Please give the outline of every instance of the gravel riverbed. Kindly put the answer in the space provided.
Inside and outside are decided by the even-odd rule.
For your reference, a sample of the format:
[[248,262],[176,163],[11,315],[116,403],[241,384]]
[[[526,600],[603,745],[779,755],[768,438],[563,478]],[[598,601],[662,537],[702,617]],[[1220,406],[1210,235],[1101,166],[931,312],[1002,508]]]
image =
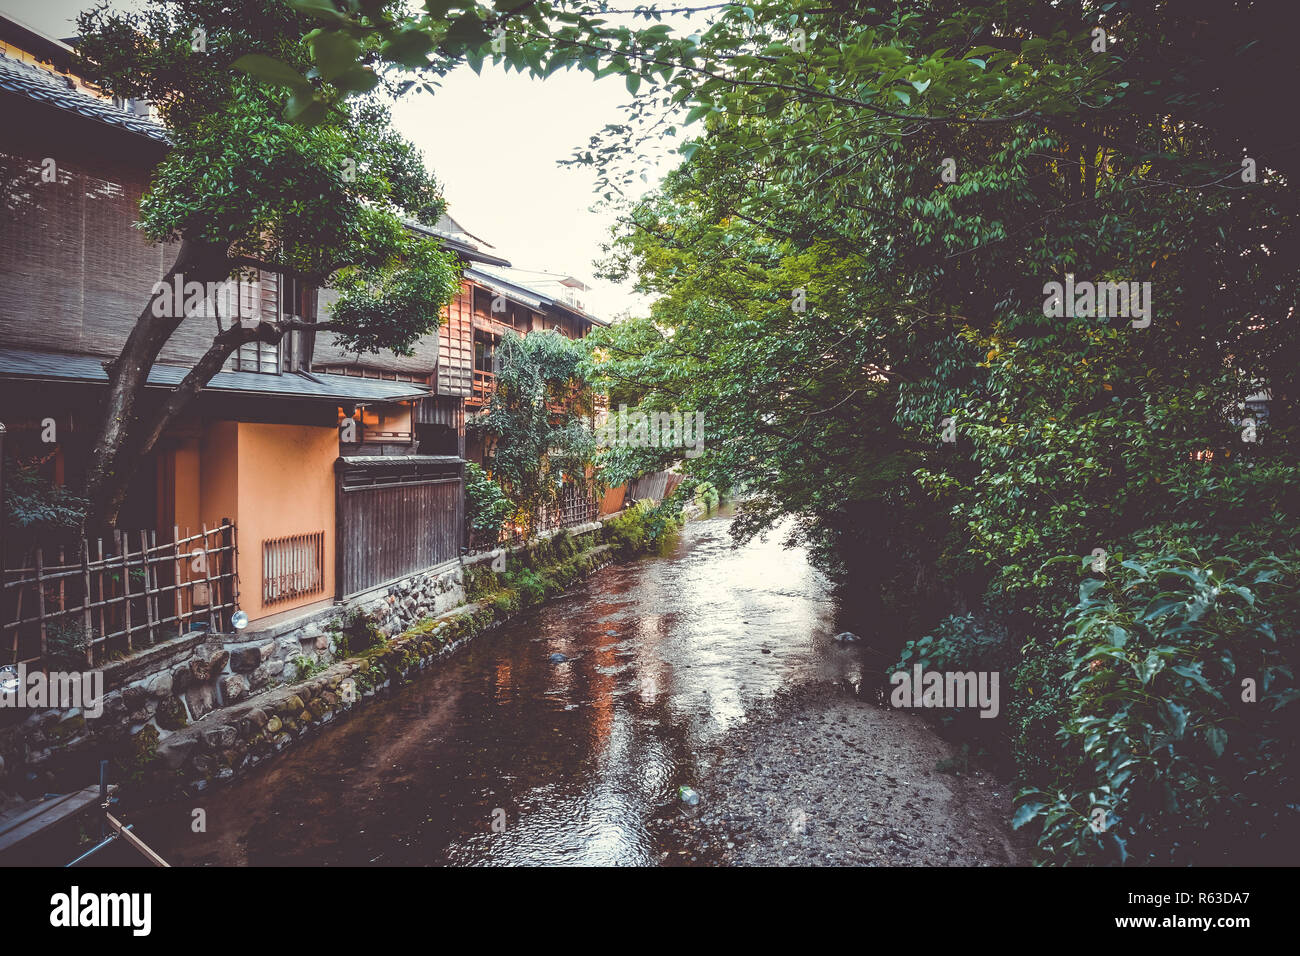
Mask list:
[[660,829],[673,831],[664,843],[679,848],[660,854],[663,865],[990,866],[1029,865],[1028,841],[1011,829],[1012,786],[989,771],[972,767],[955,774],[935,769],[941,760],[953,758],[960,748],[943,740],[917,715],[883,708],[837,685],[807,685],[763,703],[745,724],[729,732],[701,765],[701,779],[691,785],[701,795],[699,806],[678,808],[657,821]]

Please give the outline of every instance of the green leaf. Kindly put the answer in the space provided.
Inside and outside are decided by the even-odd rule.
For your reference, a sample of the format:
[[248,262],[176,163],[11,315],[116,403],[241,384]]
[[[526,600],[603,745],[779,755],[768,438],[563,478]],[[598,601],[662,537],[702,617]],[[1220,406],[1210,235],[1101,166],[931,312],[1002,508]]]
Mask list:
[[1080,583],[1079,590],[1079,603],[1084,604],[1088,603],[1096,592],[1107,584],[1106,580],[1096,578],[1086,580]]
[[1027,803],[1021,805],[1016,811],[1011,820],[1011,825],[1013,829],[1018,829],[1037,816],[1043,808],[1043,804],[1039,803]]
[[685,123],[690,124],[708,115],[713,111],[712,106],[707,104],[694,107],[688,112]]
[[1158,595],[1148,605],[1139,620],[1149,621],[1167,614],[1176,609],[1186,605],[1186,600],[1180,596]]
[[380,53],[386,59],[414,68],[424,65],[434,46],[432,38],[423,30],[416,28],[406,28],[381,46]]
[[1228,738],[1227,732],[1221,728],[1216,726],[1211,726],[1205,730],[1205,738],[1207,744],[1216,757],[1221,757],[1225,750]]
[[325,110],[324,104],[316,93],[309,89],[295,90],[289,99],[283,112],[287,120],[303,125],[311,125],[323,117]]
[[641,84],[641,78],[639,74],[635,73],[628,73],[625,77],[625,84],[629,93],[635,96]]
[[488,33],[482,21],[472,13],[466,12],[453,21],[444,40],[444,46],[450,51],[457,54],[467,47],[476,48],[482,45],[487,39]]
[[338,32],[327,32],[319,35],[312,42],[313,57],[322,76],[327,80],[331,80],[355,66],[361,52],[361,43],[346,34]]
[[280,60],[261,54],[247,54],[242,56],[232,64],[233,68],[249,74],[260,80],[274,85],[285,86],[297,89],[310,89],[309,81],[286,63]]
[[365,93],[371,90],[379,83],[379,77],[371,70],[358,64],[332,80],[336,86],[349,92]]
[[290,6],[302,13],[335,23],[341,23],[346,19],[329,0],[289,0]]

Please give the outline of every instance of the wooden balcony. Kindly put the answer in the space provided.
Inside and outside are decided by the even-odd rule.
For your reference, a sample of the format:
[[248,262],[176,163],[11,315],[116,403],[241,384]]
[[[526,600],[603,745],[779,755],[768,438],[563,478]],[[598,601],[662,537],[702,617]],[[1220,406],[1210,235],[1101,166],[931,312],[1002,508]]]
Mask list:
[[493,373],[475,369],[473,373],[473,381],[471,393],[466,399],[466,405],[471,407],[480,408],[486,405],[495,387],[495,377]]

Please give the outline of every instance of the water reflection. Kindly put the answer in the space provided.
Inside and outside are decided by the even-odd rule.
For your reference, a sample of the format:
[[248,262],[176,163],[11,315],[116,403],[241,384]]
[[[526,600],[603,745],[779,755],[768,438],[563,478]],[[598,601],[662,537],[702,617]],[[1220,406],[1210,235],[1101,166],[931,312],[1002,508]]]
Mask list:
[[[689,524],[673,554],[608,569],[557,601],[474,643],[450,661],[229,786],[190,800],[130,813],[139,831],[175,865],[653,864],[662,853],[646,822],[673,805],[678,785],[696,782],[697,761],[762,698],[800,681],[862,681],[861,645],[839,646],[830,639],[839,628],[829,587],[799,551],[784,551],[777,536],[733,550],[724,517]],[[199,804],[207,811],[207,833],[191,833],[191,809]]]

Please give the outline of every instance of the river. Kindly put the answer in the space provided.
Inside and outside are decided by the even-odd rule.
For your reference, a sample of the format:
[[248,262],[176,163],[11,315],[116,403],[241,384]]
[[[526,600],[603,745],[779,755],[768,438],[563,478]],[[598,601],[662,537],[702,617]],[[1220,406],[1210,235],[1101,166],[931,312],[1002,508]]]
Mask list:
[[[723,515],[688,523],[672,552],[606,568],[550,603],[483,635],[387,697],[370,701],[346,718],[227,785],[187,799],[125,812],[138,833],[174,865],[374,865],[659,864],[676,848],[655,821],[680,811],[678,787],[695,785],[701,761],[764,699],[808,681],[862,685],[864,644],[838,644],[831,638],[842,626],[829,584],[800,551],[783,549],[779,533],[735,549]],[[195,833],[195,809],[202,809],[205,828]]]

